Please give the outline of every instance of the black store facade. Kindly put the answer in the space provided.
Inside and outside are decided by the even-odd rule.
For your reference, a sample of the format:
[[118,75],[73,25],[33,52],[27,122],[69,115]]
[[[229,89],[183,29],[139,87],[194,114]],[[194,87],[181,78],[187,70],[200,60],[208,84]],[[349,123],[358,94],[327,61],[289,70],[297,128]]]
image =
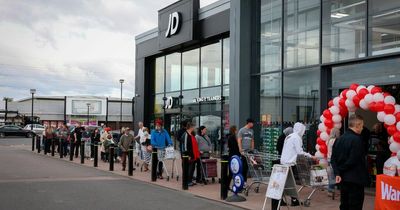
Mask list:
[[[307,132],[304,138],[304,145],[308,151],[314,152],[317,127],[321,110],[325,109],[329,100],[352,83],[380,85],[400,102],[400,15],[400,1],[394,0],[261,0],[254,1],[240,0],[233,1],[221,0],[200,9],[197,0],[181,0],[159,11],[159,24],[157,28],[136,36],[136,95],[135,117],[150,125],[155,118],[163,118],[168,130],[173,131],[179,127],[178,122],[183,119],[191,119],[197,126],[205,125],[213,139],[218,141],[231,125],[243,126],[247,117],[251,117],[258,122],[255,129],[256,135],[256,144],[262,149],[272,151],[273,142],[284,127],[298,121],[304,122],[307,126]],[[368,121],[367,126],[371,129],[373,123],[377,122],[376,117],[367,112],[362,114]]]

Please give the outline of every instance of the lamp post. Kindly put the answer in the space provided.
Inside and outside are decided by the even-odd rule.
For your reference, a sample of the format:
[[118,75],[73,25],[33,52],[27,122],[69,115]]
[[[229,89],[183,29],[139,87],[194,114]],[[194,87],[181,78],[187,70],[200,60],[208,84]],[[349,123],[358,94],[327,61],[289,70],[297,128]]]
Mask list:
[[121,85],[120,84],[121,89],[120,94],[120,119],[119,121],[121,124],[122,120],[122,88],[124,81],[124,79],[120,79],[119,81]]
[[[31,112],[31,127],[30,125],[31,131],[33,131],[33,120],[34,104],[34,94],[36,93],[36,89],[30,89],[30,92],[32,96]],[[34,151],[34,135],[32,135],[32,151]]]
[[3,101],[5,101],[5,111],[4,124],[7,124],[8,110],[8,102],[10,102],[14,99],[6,97],[5,97],[4,96]]
[[90,115],[89,114],[91,104],[89,103],[85,104],[87,105],[87,125],[89,126]]

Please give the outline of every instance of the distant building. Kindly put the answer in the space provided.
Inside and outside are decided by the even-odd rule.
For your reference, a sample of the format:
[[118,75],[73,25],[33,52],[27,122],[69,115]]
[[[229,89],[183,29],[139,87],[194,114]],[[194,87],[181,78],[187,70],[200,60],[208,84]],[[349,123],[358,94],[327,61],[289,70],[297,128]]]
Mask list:
[[[118,98],[112,98],[92,96],[34,96],[34,110],[33,112],[34,118],[33,122],[57,127],[64,123],[73,124],[80,122],[85,125],[100,125],[104,124],[115,129],[119,127],[126,126],[132,127],[133,115],[132,99],[123,98],[122,101]],[[8,102],[8,110],[7,123],[21,124],[21,119],[17,122],[12,119],[24,117],[23,124],[31,123],[32,100],[30,97],[12,102]],[[4,122],[4,114],[0,113],[0,122]],[[120,123],[120,118],[121,102],[122,104],[122,119]],[[89,124],[88,121],[88,115],[89,117]]]

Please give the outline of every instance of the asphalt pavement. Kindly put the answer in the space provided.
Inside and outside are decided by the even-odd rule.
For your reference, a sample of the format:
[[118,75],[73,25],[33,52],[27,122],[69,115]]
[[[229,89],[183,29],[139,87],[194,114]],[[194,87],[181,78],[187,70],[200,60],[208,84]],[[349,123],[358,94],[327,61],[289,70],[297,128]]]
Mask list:
[[141,210],[168,209],[175,210],[180,209],[184,210],[233,209],[238,209],[235,207],[201,198],[195,196],[190,194],[130,179],[116,174],[87,167],[50,157],[36,154],[25,148],[30,146],[31,139],[27,138],[2,138],[0,141],[0,209],[21,210],[19,209],[46,210],[97,209],[95,210],[110,209],[136,209]]

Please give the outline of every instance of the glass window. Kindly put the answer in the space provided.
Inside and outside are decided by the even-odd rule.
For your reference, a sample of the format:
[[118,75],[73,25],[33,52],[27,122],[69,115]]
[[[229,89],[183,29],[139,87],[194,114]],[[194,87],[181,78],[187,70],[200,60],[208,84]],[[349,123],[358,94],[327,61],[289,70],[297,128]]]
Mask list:
[[260,72],[267,72],[281,69],[281,44],[282,40],[281,36],[282,16],[282,0],[261,0],[261,18],[260,41],[260,57],[261,55],[260,64]]
[[328,1],[324,4],[330,4],[323,7],[323,47],[323,62],[332,62],[355,58],[365,57],[365,10],[366,12],[365,0],[337,0],[335,1]]
[[193,50],[182,53],[182,59],[183,71],[182,73],[183,79],[182,81],[183,89],[190,89],[199,88],[199,49],[194,49],[196,50]]
[[319,109],[319,90],[320,72],[318,68],[313,69],[292,71],[288,72],[284,72],[284,76],[283,81],[284,81],[283,98],[283,121],[292,123],[293,122],[298,122],[311,123],[319,119],[320,112]]
[[207,135],[208,135],[210,139],[212,144],[212,148],[214,152],[220,151],[219,141],[221,138],[221,116],[220,112],[213,112],[211,113],[202,113],[200,117],[200,126],[205,126],[207,129]]
[[229,84],[229,80],[230,66],[230,40],[231,39],[227,38],[223,40],[223,67],[224,71],[223,72],[224,84]]
[[[179,91],[177,92],[172,92],[166,93],[165,97],[167,98],[168,101],[165,102],[167,103],[172,102],[172,107],[168,108],[165,109],[165,113],[167,114],[179,112],[179,107],[180,109],[179,102],[179,97],[180,93]],[[168,99],[172,99],[172,101],[169,101]]]
[[199,97],[199,90],[190,90],[188,91],[182,91],[183,98],[182,99],[182,103],[183,107],[182,111],[185,112],[198,112],[199,110],[198,102],[197,104],[194,100],[194,99],[198,97]]
[[380,0],[378,1],[369,1],[371,10],[369,14],[370,14],[372,28],[370,31],[371,33],[369,42],[372,42],[372,55],[377,55],[387,53],[400,52],[400,23],[399,19],[400,11],[400,1],[396,0]]
[[156,93],[160,93],[164,92],[164,58],[166,57],[158,57],[160,58],[156,58],[155,65],[155,91]]
[[263,124],[269,124],[267,125],[273,124],[280,123],[282,119],[281,114],[281,77],[280,73],[273,73],[275,74],[262,75],[260,79],[260,113]]
[[181,89],[180,83],[181,75],[181,54],[179,53],[172,53],[174,54],[167,55],[166,58],[166,87],[165,92],[177,91]]
[[163,100],[164,94],[157,94],[156,96],[155,94],[155,98],[154,102],[155,100],[154,109],[154,114],[158,114],[163,113],[164,100],[163,102]]
[[201,48],[201,86],[204,87],[216,86],[221,84],[221,60],[222,62],[221,53],[221,42],[205,46]]
[[284,44],[285,50],[285,67],[289,68],[317,64],[319,61],[319,38],[320,0],[304,0],[300,1],[296,0],[285,0],[285,17],[284,28],[285,40]]
[[352,84],[355,83],[367,85],[372,84],[389,84],[398,83],[400,76],[400,72],[397,67],[400,66],[400,58],[395,59],[385,60],[374,62],[359,64],[337,67],[332,68],[332,88],[336,89],[347,88]]

